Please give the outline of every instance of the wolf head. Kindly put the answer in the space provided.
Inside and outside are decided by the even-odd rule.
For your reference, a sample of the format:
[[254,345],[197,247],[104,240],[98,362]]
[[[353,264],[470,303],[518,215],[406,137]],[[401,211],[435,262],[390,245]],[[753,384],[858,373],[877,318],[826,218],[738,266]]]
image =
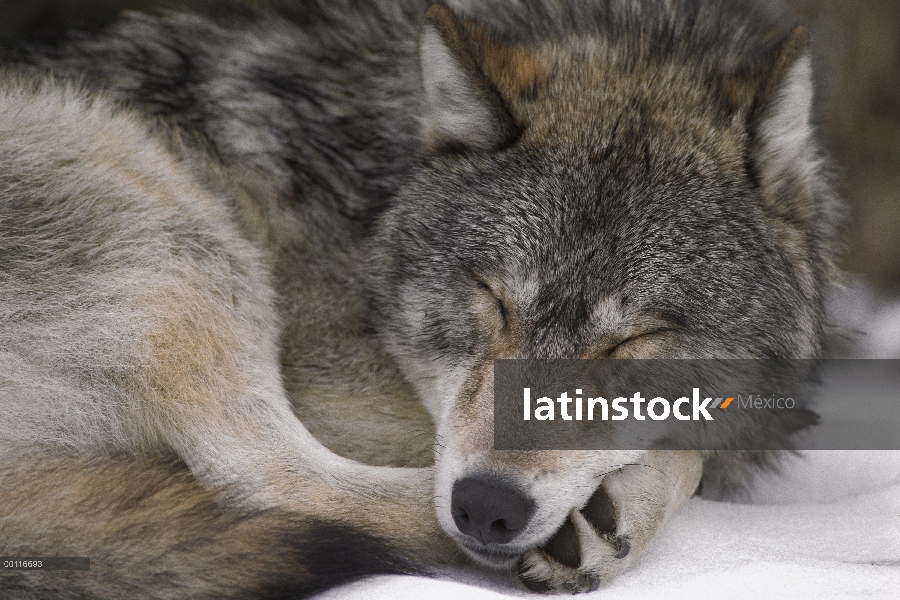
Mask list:
[[[382,219],[372,242],[372,310],[381,335],[432,414],[438,429],[435,497],[441,526],[477,559],[500,567],[527,549],[547,541],[571,510],[586,503],[606,472],[640,457],[634,452],[516,452],[492,450],[494,358],[811,357],[819,353],[822,330],[822,291],[831,274],[830,246],[837,215],[811,125],[812,78],[806,31],[800,27],[762,36],[759,15],[704,14],[691,3],[646,15],[612,1],[547,16],[546,31],[509,41],[436,5],[427,13],[419,44],[422,85],[422,152],[420,168]],[[462,495],[507,511],[483,527],[461,523],[453,508]]]

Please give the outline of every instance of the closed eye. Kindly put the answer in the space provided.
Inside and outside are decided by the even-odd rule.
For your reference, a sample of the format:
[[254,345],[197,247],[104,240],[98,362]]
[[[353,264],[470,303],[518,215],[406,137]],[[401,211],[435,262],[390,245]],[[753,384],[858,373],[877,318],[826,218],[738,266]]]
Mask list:
[[492,308],[499,320],[500,329],[506,328],[508,321],[508,311],[503,301],[498,294],[495,293],[491,287],[479,279],[477,282],[479,289],[484,293],[485,298],[489,299]]
[[665,327],[639,333],[623,339],[607,350],[607,357],[612,358],[637,344],[645,342],[651,342],[657,340],[675,332],[675,328]]

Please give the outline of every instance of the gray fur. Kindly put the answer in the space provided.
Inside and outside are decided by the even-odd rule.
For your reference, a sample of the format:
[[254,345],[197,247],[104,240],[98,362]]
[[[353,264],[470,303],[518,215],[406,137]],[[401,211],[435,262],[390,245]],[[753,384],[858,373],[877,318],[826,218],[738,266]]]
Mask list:
[[[322,1],[262,13],[234,4],[214,18],[180,13],[128,14],[102,34],[73,34],[59,46],[23,48],[8,57],[0,98],[0,367],[0,452],[7,458],[75,453],[74,466],[99,452],[127,453],[126,465],[109,477],[79,466],[64,485],[146,471],[174,496],[158,505],[154,523],[211,492],[233,513],[205,513],[214,532],[249,514],[248,540],[270,532],[272,511],[302,533],[325,521],[370,531],[400,555],[438,562],[454,559],[441,529],[477,560],[496,567],[519,563],[526,584],[571,591],[587,589],[625,569],[699,482],[701,457],[691,453],[497,453],[490,444],[492,359],[515,357],[816,357],[822,350],[824,294],[835,278],[834,249],[842,215],[812,122],[815,109],[805,35],[783,9],[767,2],[454,2],[452,12],[417,1],[352,3]],[[536,513],[515,541],[481,548],[455,528],[448,506],[454,482],[473,474],[515,483],[535,499]],[[730,495],[778,458],[772,453],[713,453],[703,455],[704,494]],[[62,476],[29,458],[27,470],[3,469],[0,475],[24,490],[0,524],[0,554],[26,547],[7,543],[3,531],[27,531],[31,518],[21,501]],[[113,533],[129,515],[126,501],[97,512],[95,499],[55,500],[68,511],[89,504]],[[185,567],[173,598],[195,585],[215,596],[201,568]],[[212,537],[206,546],[222,569],[234,564],[233,542]],[[587,508],[606,500],[617,508],[605,530]],[[87,583],[70,591],[114,597],[124,588]],[[159,574],[152,566],[135,575],[134,590],[149,589]],[[21,577],[0,582],[25,597],[40,590]],[[434,470],[370,467],[427,466],[436,440]],[[170,463],[178,455],[200,484]],[[169,529],[173,547],[186,541]],[[283,585],[312,589],[293,578]],[[280,564],[265,572],[284,577]]]

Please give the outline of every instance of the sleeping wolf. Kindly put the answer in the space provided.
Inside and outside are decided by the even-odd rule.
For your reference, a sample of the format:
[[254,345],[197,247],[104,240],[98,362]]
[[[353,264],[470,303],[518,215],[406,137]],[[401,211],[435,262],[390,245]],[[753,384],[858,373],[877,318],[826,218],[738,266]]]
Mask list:
[[517,573],[532,590],[590,590],[625,569],[702,480],[704,494],[727,496],[776,459],[768,452],[494,451],[492,440],[494,358],[811,357],[820,353],[823,328],[822,299],[832,276],[832,244],[840,214],[812,123],[813,99],[807,32],[779,7],[747,2],[492,2],[450,7],[417,0],[357,3],[321,0],[263,13],[235,4],[217,14],[128,14],[102,33],[72,35],[56,45],[24,48],[5,58],[0,112],[0,556],[90,556],[91,571],[3,571],[0,579],[5,598],[206,598],[301,595],[368,572],[411,571],[468,559]]

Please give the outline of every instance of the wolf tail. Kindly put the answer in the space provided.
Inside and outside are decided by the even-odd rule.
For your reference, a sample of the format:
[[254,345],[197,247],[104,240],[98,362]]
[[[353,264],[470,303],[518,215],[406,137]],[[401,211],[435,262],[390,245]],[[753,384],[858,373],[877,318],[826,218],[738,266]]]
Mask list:
[[216,501],[215,494],[201,487],[178,459],[141,459],[129,456],[81,458],[52,458],[19,455],[3,458],[0,477],[0,557],[88,557],[90,570],[0,570],[0,596],[7,598],[119,598],[150,594],[163,598],[301,598],[354,579],[376,573],[424,573],[423,569],[397,552],[386,540],[346,524],[274,510],[249,511],[226,508]]

